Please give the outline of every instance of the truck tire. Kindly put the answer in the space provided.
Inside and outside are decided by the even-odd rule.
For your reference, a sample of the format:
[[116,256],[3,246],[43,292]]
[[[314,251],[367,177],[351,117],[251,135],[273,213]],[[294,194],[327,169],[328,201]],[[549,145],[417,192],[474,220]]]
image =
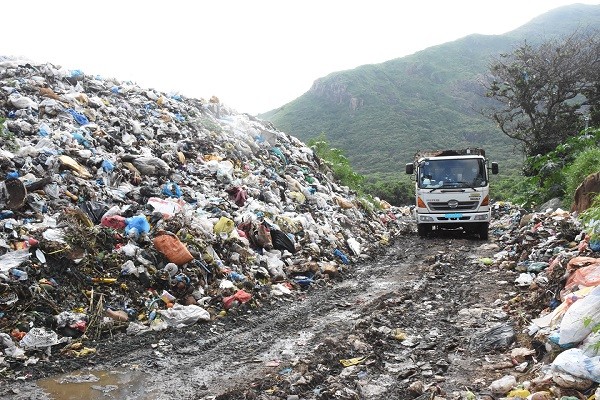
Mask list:
[[417,228],[419,237],[423,237],[421,238],[427,237],[428,234],[431,230],[431,226],[426,224],[417,224]]
[[478,233],[481,240],[488,240],[489,236],[489,223],[484,223],[480,225]]

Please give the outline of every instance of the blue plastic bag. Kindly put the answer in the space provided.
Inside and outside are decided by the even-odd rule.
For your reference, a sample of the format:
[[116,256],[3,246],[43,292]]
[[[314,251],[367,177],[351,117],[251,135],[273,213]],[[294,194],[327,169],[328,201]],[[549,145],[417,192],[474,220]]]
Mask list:
[[75,120],[75,121],[81,125],[85,125],[89,124],[89,122],[88,118],[84,115],[80,113],[73,109],[67,109],[67,112],[70,113]]
[[141,215],[132,217],[125,219],[126,225],[125,230],[125,234],[129,236],[130,235],[136,237],[143,233],[148,233],[150,229],[150,225],[145,216]]
[[349,264],[349,261],[347,257],[341,250],[337,249],[335,249],[333,253],[335,257],[336,255],[341,260],[343,264]]
[[166,196],[171,197],[179,198],[182,196],[182,192],[179,186],[175,183],[171,182],[167,182],[163,187],[162,193],[166,195]]
[[49,136],[50,132],[50,129],[48,125],[44,123],[43,123],[39,126],[39,130],[38,132],[41,137],[45,137]]
[[600,250],[600,238],[596,237],[594,237],[589,241],[589,245],[590,249],[594,252],[599,252]]
[[90,144],[88,141],[83,135],[82,133],[78,132],[73,132],[72,135],[73,138],[80,144],[87,148],[91,147],[90,146]]
[[103,160],[102,165],[103,170],[106,172],[110,172],[114,170],[114,166],[112,162],[108,160]]

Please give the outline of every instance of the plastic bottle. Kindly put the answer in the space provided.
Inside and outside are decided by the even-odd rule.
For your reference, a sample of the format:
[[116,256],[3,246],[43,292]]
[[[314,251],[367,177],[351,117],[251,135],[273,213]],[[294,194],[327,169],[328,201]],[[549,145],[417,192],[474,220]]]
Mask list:
[[28,275],[27,272],[24,271],[19,269],[14,268],[11,270],[11,274],[16,277],[19,279],[17,280],[23,281],[28,279]]

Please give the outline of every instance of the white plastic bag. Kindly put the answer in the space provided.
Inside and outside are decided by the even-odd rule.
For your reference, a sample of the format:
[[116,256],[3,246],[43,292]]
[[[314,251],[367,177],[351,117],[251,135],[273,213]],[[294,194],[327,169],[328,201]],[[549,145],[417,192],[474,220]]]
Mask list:
[[6,272],[13,268],[17,267],[28,259],[30,255],[29,250],[25,249],[26,250],[21,250],[11,251],[1,256],[0,257],[0,272]]
[[600,323],[600,286],[593,290],[585,297],[574,302],[566,311],[561,321],[559,333],[559,345],[574,343],[578,343],[584,340],[592,331],[594,327]]
[[359,256],[361,253],[361,247],[359,242],[354,238],[349,238],[347,241],[347,243],[350,248],[354,254],[355,256]]
[[552,363],[551,370],[554,371],[563,372],[579,378],[591,380],[595,382],[600,382],[600,357],[589,357],[585,355],[581,349],[573,348],[574,349],[569,349],[559,354]]
[[164,310],[159,310],[163,320],[171,327],[179,328],[191,325],[200,320],[206,321],[210,321],[210,313],[206,310],[196,305],[185,305],[175,304],[172,308]]
[[516,386],[517,382],[515,377],[511,375],[507,375],[503,377],[492,382],[489,386],[490,391],[495,394],[505,394],[509,391]]

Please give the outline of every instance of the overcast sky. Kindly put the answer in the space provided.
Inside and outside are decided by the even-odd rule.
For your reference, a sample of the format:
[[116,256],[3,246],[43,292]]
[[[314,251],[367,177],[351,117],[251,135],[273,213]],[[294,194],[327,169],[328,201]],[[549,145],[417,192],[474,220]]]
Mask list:
[[214,94],[224,103],[240,112],[255,114],[281,106],[305,93],[316,79],[336,71],[351,69],[360,65],[378,63],[407,55],[431,46],[451,41],[473,33],[503,34],[554,8],[575,3],[599,4],[600,0],[589,1],[549,0],[401,0],[164,0],[78,0],[20,0],[3,2],[1,23],[3,34],[0,55],[25,57],[37,62],[48,62],[88,74],[134,82],[142,86],[166,92],[176,92],[188,97],[209,98]]

